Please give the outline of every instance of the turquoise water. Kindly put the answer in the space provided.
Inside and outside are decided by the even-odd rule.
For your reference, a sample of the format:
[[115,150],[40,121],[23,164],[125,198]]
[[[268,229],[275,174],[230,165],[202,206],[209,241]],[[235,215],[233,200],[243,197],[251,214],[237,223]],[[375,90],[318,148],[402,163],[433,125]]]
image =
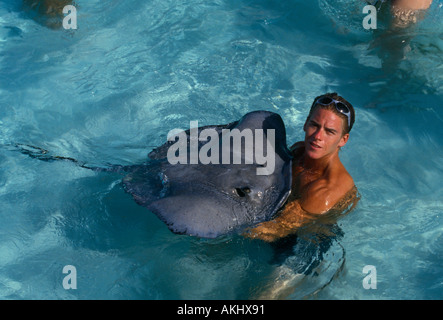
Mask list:
[[[169,130],[188,127],[191,120],[198,120],[200,125],[228,123],[250,111],[262,109],[279,113],[286,123],[288,142],[303,138],[302,126],[313,97],[334,90],[352,102],[356,110],[356,122],[341,158],[359,188],[362,198],[354,212],[339,221],[340,234],[325,254],[317,274],[310,274],[286,299],[443,299],[443,272],[441,268],[443,252],[443,151],[441,137],[443,122],[443,37],[442,1],[434,1],[425,18],[412,28],[389,34],[386,7],[380,8],[378,30],[365,30],[362,26],[364,1],[249,1],[245,0],[207,1],[82,1],[76,1],[78,30],[50,28],[47,20],[22,7],[22,1],[0,1],[0,229],[0,299],[246,299],[258,297],[275,283],[282,280],[282,266],[291,266],[294,256],[313,257],[319,252],[302,245],[293,249],[282,265],[274,262],[275,247],[236,236],[207,240],[172,234],[154,215],[136,204],[121,188],[119,175],[96,173],[65,162],[41,162],[15,151],[8,146],[15,142],[39,146],[55,154],[78,159],[92,165],[141,163],[152,148],[163,143]],[[375,266],[377,274],[377,289],[364,289],[365,265]],[[76,267],[76,289],[64,289],[65,265]]]

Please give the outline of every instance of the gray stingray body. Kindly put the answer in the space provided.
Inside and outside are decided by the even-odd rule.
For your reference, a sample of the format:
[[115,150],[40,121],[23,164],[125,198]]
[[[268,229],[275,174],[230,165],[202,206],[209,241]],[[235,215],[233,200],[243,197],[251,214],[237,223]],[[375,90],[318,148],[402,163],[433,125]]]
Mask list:
[[[221,152],[219,164],[203,164],[199,158],[196,164],[184,163],[171,164],[168,160],[168,151],[175,141],[169,141],[149,154],[150,161],[145,164],[132,167],[129,174],[124,177],[123,184],[126,191],[131,194],[137,203],[147,208],[158,216],[173,232],[207,238],[212,238],[235,231],[240,231],[257,223],[272,219],[288,198],[291,188],[291,168],[292,158],[286,144],[286,133],[284,123],[278,114],[265,111],[256,111],[247,114],[238,121],[224,125],[198,127],[198,134],[207,128],[218,134],[220,146],[223,140],[223,133],[227,130],[237,129],[241,131],[248,128],[255,134],[255,129],[261,130],[266,134],[270,128],[275,131],[275,143],[270,149],[264,140],[262,144],[253,146],[267,156],[274,154],[274,167],[270,174],[258,175],[256,170],[264,167],[253,155],[252,163],[244,163],[251,153],[243,141],[242,148],[233,145],[230,149],[231,162],[223,165]],[[190,153],[192,135],[191,129],[186,131],[188,158]],[[236,153],[242,158],[241,164],[235,164],[231,161]],[[211,139],[197,142],[199,151]]]

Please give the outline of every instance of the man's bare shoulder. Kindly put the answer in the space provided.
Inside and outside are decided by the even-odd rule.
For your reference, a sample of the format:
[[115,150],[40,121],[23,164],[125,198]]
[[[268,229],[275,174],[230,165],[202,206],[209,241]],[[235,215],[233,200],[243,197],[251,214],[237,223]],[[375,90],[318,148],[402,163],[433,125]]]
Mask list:
[[340,178],[333,179],[321,178],[311,183],[302,195],[300,202],[301,207],[306,211],[315,214],[321,214],[326,212],[342,199],[354,186],[354,182],[349,173],[346,170],[341,173]]

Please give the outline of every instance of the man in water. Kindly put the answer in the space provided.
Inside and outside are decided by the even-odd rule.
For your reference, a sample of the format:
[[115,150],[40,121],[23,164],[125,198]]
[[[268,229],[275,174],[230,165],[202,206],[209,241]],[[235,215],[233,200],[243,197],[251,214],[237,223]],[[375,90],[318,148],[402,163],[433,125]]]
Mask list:
[[268,241],[273,241],[294,233],[302,226],[321,217],[330,217],[332,213],[341,213],[351,205],[355,205],[358,200],[356,187],[352,178],[340,160],[339,151],[347,142],[349,138],[349,133],[355,121],[355,114],[354,109],[350,103],[335,93],[329,93],[315,98],[303,128],[305,132],[305,140],[294,144],[291,149],[294,158],[292,168],[292,187],[291,194],[286,205],[274,220],[262,223],[256,227],[248,231],[247,236]]

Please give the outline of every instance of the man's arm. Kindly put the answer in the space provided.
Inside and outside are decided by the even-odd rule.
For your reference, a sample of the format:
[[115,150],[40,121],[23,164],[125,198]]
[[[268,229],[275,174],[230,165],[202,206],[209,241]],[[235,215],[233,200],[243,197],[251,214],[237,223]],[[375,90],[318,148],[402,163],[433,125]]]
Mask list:
[[271,242],[283,237],[287,236],[296,232],[296,230],[308,222],[314,220],[314,215],[310,214],[302,209],[298,200],[296,200],[287,204],[280,214],[274,220],[261,223],[256,227],[246,232],[244,236],[255,239],[260,239],[266,241]]
[[307,188],[303,193],[301,198],[288,203],[277,217],[273,220],[261,223],[256,227],[248,231],[244,236],[251,238],[264,240],[271,242],[294,233],[301,227],[312,221],[317,219],[332,208],[341,199],[354,189],[353,187],[349,188],[349,185],[353,186],[353,181],[350,177],[346,180],[342,181],[342,185],[329,186],[323,179],[317,181]]
[[324,200],[330,198],[328,195],[327,189],[323,180],[319,180],[302,193],[302,197],[287,204],[279,215],[274,219],[260,224],[248,232],[245,236],[252,238],[256,238],[270,242],[287,236],[296,232],[298,228],[315,219],[322,213],[326,212],[329,209],[328,202]]

